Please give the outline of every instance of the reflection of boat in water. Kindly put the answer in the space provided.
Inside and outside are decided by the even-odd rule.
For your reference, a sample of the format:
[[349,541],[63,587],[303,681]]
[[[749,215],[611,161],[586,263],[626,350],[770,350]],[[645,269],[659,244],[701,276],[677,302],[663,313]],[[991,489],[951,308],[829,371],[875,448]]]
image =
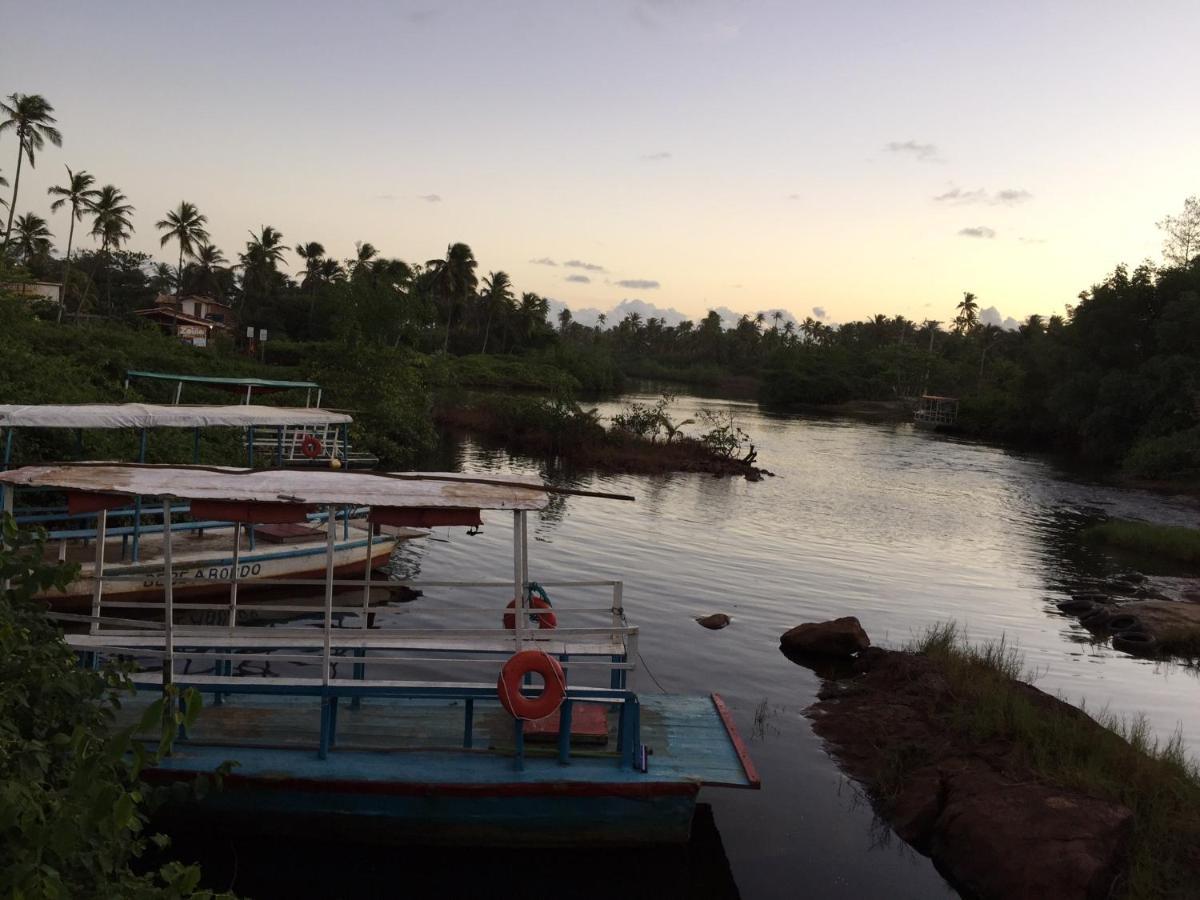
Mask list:
[[[198,461],[205,431],[229,427],[241,431],[248,464],[264,459],[276,466],[288,466],[299,457],[311,464],[350,458],[346,432],[352,417],[314,407],[274,407],[253,405],[189,406],[130,403],[65,405],[0,405],[0,429],[5,430],[3,469],[13,461],[17,431],[25,429],[75,432],[81,446],[84,430],[134,430],[140,435],[139,465],[145,465],[150,435],[160,429],[193,431],[193,458]],[[321,526],[325,513],[314,512],[301,522],[236,524],[236,509],[182,505],[174,511],[191,519],[174,523],[177,589],[182,597],[199,598],[225,594],[233,577],[251,591],[257,581],[281,578],[312,579],[325,574],[326,537]],[[159,595],[162,584],[162,507],[144,503],[140,496],[115,507],[77,496],[72,504],[53,503],[14,510],[19,524],[48,526],[51,557],[81,564],[80,576],[64,594],[44,595],[47,601],[60,608],[86,608],[95,592],[96,542],[104,545],[103,564],[112,580],[106,589],[112,601],[141,602]],[[409,529],[378,531],[369,542],[363,523],[348,508],[339,514],[342,526],[334,551],[337,574],[357,574],[368,560],[373,567],[385,564],[397,540],[422,533]],[[217,382],[242,390],[278,390],[316,387],[308,383],[274,382],[257,379],[206,379],[193,376],[130,373],[144,377],[178,379],[192,381]]]
[[[629,687],[628,674],[637,667],[638,628],[628,621],[622,582],[582,578],[541,585],[530,579],[526,513],[547,507],[552,488],[527,480],[441,473],[249,472],[216,468],[60,464],[0,473],[0,484],[66,491],[69,504],[85,496],[102,509],[128,503],[128,496],[157,497],[162,506],[164,571],[160,600],[142,607],[162,614],[137,620],[103,614],[108,576],[101,562],[89,631],[66,636],[87,666],[112,657],[149,660],[148,667],[132,676],[140,695],[123,703],[116,724],[135,723],[163,690],[195,689],[217,698],[181,738],[175,752],[144,773],[156,781],[188,781],[232,758],[240,763],[222,789],[181,813],[191,818],[212,814],[224,830],[256,816],[269,833],[329,834],[414,843],[587,846],[686,843],[701,786],[758,788],[757,775],[725,705],[717,695],[642,694]],[[187,502],[194,513],[211,503],[237,507],[236,521],[261,523],[302,520],[321,506],[327,515],[324,578],[321,617],[298,626],[246,627],[235,614],[226,625],[183,625],[177,616],[172,507]],[[338,577],[334,552],[343,510],[365,510],[367,540],[378,527],[479,526],[483,509],[508,511],[514,518],[511,579],[426,582],[424,610],[437,614],[423,627],[415,616],[379,617],[371,628],[373,580]],[[231,611],[237,606],[237,579],[229,584]],[[440,603],[441,592],[455,592],[455,603]],[[335,595],[338,588],[356,588],[347,599]],[[534,673],[543,676],[541,692],[532,687]]]

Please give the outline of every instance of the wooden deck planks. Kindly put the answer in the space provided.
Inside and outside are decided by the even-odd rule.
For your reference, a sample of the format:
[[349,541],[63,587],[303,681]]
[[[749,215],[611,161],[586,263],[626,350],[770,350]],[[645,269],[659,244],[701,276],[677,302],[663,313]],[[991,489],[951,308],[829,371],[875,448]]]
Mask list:
[[[469,769],[482,764],[490,771],[494,763],[480,764],[480,758],[501,761],[501,769],[517,777],[510,757],[513,739],[512,721],[495,702],[475,701],[474,731],[476,751],[494,748],[498,753],[462,751],[464,708],[462,700],[403,700],[382,698],[365,700],[357,710],[344,700],[339,706],[337,748],[324,763],[327,778],[354,777],[362,757],[402,753],[405,760],[440,750],[445,770],[470,781]],[[553,763],[547,773],[561,779],[594,778],[599,771],[623,772],[623,779],[704,783],[717,785],[752,786],[710,696],[648,695],[641,697],[641,741],[653,749],[648,776],[619,769],[611,756],[596,757],[596,752],[616,750],[616,714],[609,712],[610,738],[606,748],[589,748],[589,757],[576,757],[568,767],[531,756],[527,770]],[[216,706],[208,696],[202,713],[176,755],[181,759],[208,755],[205,746],[242,762],[245,775],[248,760],[258,760],[265,766],[272,752],[280,755],[268,767],[271,771],[290,770],[294,752],[314,759],[319,737],[319,699],[279,696],[232,695]],[[117,727],[135,723],[155,693],[147,691],[124,705],[117,715]],[[399,781],[420,781],[428,774],[406,762],[391,765],[389,778]]]

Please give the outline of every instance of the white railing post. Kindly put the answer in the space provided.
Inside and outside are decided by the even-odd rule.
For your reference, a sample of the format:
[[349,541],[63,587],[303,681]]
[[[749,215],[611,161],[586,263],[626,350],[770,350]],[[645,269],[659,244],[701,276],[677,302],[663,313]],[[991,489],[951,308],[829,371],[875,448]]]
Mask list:
[[107,509],[100,509],[95,537],[96,549],[93,575],[94,579],[92,603],[92,621],[90,627],[90,634],[97,634],[99,630],[99,619],[101,610],[103,586],[104,557],[105,553],[107,520]]
[[513,519],[514,526],[513,539],[513,558],[514,606],[514,634],[519,651],[523,646],[525,622],[525,600],[522,582],[521,521],[522,512],[514,510]]
[[233,550],[233,558],[230,588],[230,601],[228,626],[231,637],[236,627],[238,592],[238,585],[240,562],[240,554],[242,525],[240,521],[234,523],[235,533],[235,542]]
[[368,626],[372,570],[373,544],[374,529],[369,510],[368,512],[367,523],[367,537],[363,592],[363,606],[361,627],[365,630]]
[[324,686],[329,684],[331,665],[332,613],[334,583],[336,528],[336,507],[330,503],[327,507],[327,535],[324,622],[324,639],[322,668]]
[[169,498],[163,496],[163,527],[165,636],[163,670],[163,686],[170,684],[173,680],[174,655],[173,586],[173,568],[171,503]]

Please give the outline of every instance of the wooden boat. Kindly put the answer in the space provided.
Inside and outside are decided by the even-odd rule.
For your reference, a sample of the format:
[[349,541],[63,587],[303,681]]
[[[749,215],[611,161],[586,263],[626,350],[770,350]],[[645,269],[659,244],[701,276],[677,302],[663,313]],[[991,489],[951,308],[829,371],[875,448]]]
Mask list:
[[[128,503],[131,496],[157,497],[163,510],[164,570],[158,621],[133,621],[103,614],[109,576],[100,562],[88,632],[67,635],[85,666],[114,655],[139,661],[140,702],[124,702],[117,725],[133,720],[168,686],[201,691],[210,699],[197,722],[147,777],[162,781],[190,780],[231,759],[239,764],[222,789],[174,814],[212,820],[215,826],[418,843],[632,845],[687,841],[698,793],[706,786],[757,788],[759,779],[728,711],[719,696],[642,695],[629,685],[638,663],[638,628],[628,620],[622,582],[586,578],[540,585],[530,578],[526,514],[546,507],[553,488],[525,479],[418,473],[255,472],[209,467],[57,466],[29,467],[0,474],[0,485],[59,490],[102,511]],[[241,522],[301,521],[317,506],[326,511],[326,559],[320,620],[263,629],[230,622],[214,626],[182,625],[176,604],[173,507],[186,502],[194,510],[207,504],[237,505]],[[365,509],[367,527],[479,526],[483,510],[510,512],[514,524],[511,578],[418,584],[430,613],[423,625],[371,614],[369,572],[358,580],[339,577],[334,553],[340,508]],[[335,600],[340,588],[362,591],[361,603]],[[526,671],[547,673],[541,693],[529,686]],[[237,607],[237,573],[229,572],[230,608]]]
[[[313,407],[295,408],[252,405],[192,406],[128,403],[67,405],[0,405],[0,428],[6,431],[2,469],[12,462],[16,433],[22,429],[114,430],[131,428],[140,434],[139,463],[145,463],[149,435],[157,429],[187,429],[194,432],[194,459],[199,457],[201,433],[210,428],[237,428],[244,433],[248,463],[264,459],[277,466],[287,466],[298,457],[328,466],[331,459],[348,457],[346,430],[353,420],[349,415]],[[182,596],[203,598],[224,593],[230,567],[236,566],[248,590],[260,579],[320,577],[325,569],[325,536],[318,526],[324,514],[313,514],[311,523],[284,526],[250,524],[245,528],[212,516],[197,515],[185,505],[175,512],[192,515],[192,522],[175,522],[178,590]],[[81,563],[81,576],[65,594],[44,594],[46,600],[60,609],[73,609],[90,604],[93,592],[94,546],[97,540],[105,544],[103,560],[113,580],[108,593],[134,603],[155,597],[161,585],[162,556],[161,509],[135,498],[123,508],[108,511],[105,529],[96,528],[97,510],[85,507],[43,507],[17,512],[18,523],[48,525],[52,553],[62,560]],[[360,572],[366,558],[368,542],[361,522],[354,521],[352,511],[344,511],[342,532],[334,554],[338,573]],[[401,529],[378,534],[369,551],[372,567],[385,564],[397,540],[424,533]],[[261,379],[206,379],[240,386],[250,381],[249,392]],[[310,460],[299,448],[307,438],[317,447]],[[262,382],[267,385],[293,387],[309,383]],[[194,380],[191,376],[155,376]]]

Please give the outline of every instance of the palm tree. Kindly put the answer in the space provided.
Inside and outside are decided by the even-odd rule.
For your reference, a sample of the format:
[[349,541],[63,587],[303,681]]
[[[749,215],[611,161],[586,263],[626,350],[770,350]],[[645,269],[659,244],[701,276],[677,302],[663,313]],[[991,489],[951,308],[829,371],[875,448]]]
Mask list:
[[61,323],[71,268],[71,257],[73,242],[73,232],[76,221],[82,221],[84,212],[90,209],[92,202],[98,197],[100,192],[94,188],[94,177],[85,171],[75,173],[67,166],[68,179],[65,185],[53,186],[48,189],[48,194],[59,198],[51,204],[51,211],[56,212],[69,202],[70,206],[69,233],[62,290],[56,320]]
[[298,244],[293,251],[305,262],[305,273],[301,283],[301,289],[308,289],[314,294],[320,279],[320,273],[326,251],[322,244],[315,241]]
[[131,236],[133,229],[129,216],[135,209],[127,203],[127,198],[119,189],[112,185],[105,185],[99,191],[97,196],[90,204],[90,211],[93,216],[92,236],[101,239],[101,250],[106,252],[117,247]]
[[446,308],[446,327],[443,352],[447,353],[455,305],[461,304],[469,296],[475,292],[478,282],[474,271],[477,265],[470,247],[466,244],[460,242],[449,246],[445,258],[430,260],[426,265],[432,276],[432,286],[435,294],[441,298]]
[[[8,187],[9,183],[7,179],[0,175],[0,187]],[[0,206],[9,207],[8,201],[7,201],[0,197]]]
[[603,313],[599,313],[597,317],[598,326],[602,328],[606,325],[607,321],[607,314]]
[[247,242],[245,250],[239,257],[243,270],[242,285],[242,302],[245,307],[252,296],[257,300],[269,295],[278,275],[278,267],[282,264],[285,251],[282,234],[272,226],[262,225],[258,234],[251,231],[251,240]]
[[348,268],[353,279],[369,272],[372,261],[378,256],[378,250],[370,242],[355,242],[356,255],[353,260],[348,261]]
[[50,239],[53,235],[48,228],[47,221],[33,213],[28,213],[16,219],[15,225],[16,247],[17,251],[26,263],[33,259],[47,255],[51,247]]
[[[101,188],[97,197],[91,204],[91,211],[93,218],[92,236],[100,239],[106,274],[106,302],[111,309],[111,269],[109,265],[109,255],[111,250],[118,249],[123,242],[129,239],[133,230],[130,215],[135,209],[127,203],[127,198],[119,189],[112,185],[106,185]],[[75,312],[77,318],[81,310],[82,297]]]
[[481,353],[486,354],[492,321],[498,307],[506,308],[513,302],[514,298],[511,288],[511,281],[506,272],[499,271],[490,273],[484,280],[483,284],[484,290],[483,294],[487,308],[487,316]]
[[975,295],[970,292],[965,292],[962,300],[957,305],[958,315],[955,321],[956,329],[961,333],[972,332],[978,323],[978,314],[979,306]]
[[52,114],[54,108],[40,95],[25,95],[14,93],[7,98],[7,102],[0,102],[0,112],[7,116],[0,124],[0,134],[9,129],[15,129],[18,140],[18,159],[3,248],[7,248],[12,229],[14,212],[18,195],[22,161],[26,156],[29,160],[31,168],[35,166],[35,152],[43,148],[47,139],[56,146],[62,146],[62,135],[53,125],[56,121]]
[[220,300],[221,290],[219,277],[227,261],[221,250],[210,243],[204,243],[197,248],[194,256],[195,260],[195,269],[194,288],[200,293]]
[[772,312],[771,317],[773,321],[772,331],[778,332],[780,327],[779,323],[783,318],[783,312],[777,309]]
[[195,205],[186,201],[181,201],[177,209],[169,211],[164,219],[156,222],[156,228],[165,232],[161,237],[160,246],[165,246],[172,238],[179,242],[178,278],[176,295],[178,299],[182,291],[183,260],[185,255],[194,256],[197,245],[209,241],[209,235],[204,226],[207,222],[207,217],[200,213]]

